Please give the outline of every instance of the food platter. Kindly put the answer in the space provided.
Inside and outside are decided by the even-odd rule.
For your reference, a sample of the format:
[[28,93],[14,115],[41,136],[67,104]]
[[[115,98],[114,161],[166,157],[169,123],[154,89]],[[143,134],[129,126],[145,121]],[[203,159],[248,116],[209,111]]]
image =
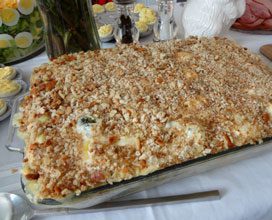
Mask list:
[[[4,120],[9,117],[11,113],[13,100],[17,98],[19,96],[27,92],[28,88],[28,84],[23,80],[23,71],[19,68],[14,68],[14,72],[15,70],[16,72],[14,76],[11,80],[19,85],[20,87],[19,91],[15,94],[7,96],[1,97],[0,98],[1,99],[5,101],[7,106],[7,109],[4,114],[0,115],[0,122]],[[0,68],[6,67],[4,65],[0,65]]]

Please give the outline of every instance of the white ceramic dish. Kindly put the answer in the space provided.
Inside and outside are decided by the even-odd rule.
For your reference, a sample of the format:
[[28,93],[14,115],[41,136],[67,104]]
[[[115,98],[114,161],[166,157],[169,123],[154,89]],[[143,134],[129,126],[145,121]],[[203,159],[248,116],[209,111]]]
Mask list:
[[[111,25],[112,27],[112,31],[108,36],[104,37],[100,37],[100,41],[104,43],[112,41],[114,38],[114,34],[113,34],[115,30],[115,26]],[[97,25],[98,29],[105,24],[99,23]]]
[[16,80],[22,80],[23,72],[21,69],[16,68],[16,74],[14,78]]
[[6,111],[4,111],[6,112],[1,115],[0,116],[0,122],[4,120],[10,116],[11,114],[12,109],[11,104],[9,101],[6,101],[7,107]]
[[150,25],[148,25],[148,30],[144,32],[140,32],[140,37],[145,37],[150,36],[153,32],[153,30],[154,24]]
[[105,43],[108,42],[112,41],[114,39],[113,32],[108,36],[106,37],[100,37],[101,42]]

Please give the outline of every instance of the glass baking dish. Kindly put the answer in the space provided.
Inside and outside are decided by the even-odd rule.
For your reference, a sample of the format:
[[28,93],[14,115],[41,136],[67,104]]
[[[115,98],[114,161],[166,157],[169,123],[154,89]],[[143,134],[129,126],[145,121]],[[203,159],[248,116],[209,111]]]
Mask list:
[[[108,200],[117,198],[144,190],[175,180],[191,176],[210,170],[240,161],[272,150],[272,138],[266,138],[262,144],[254,145],[248,145],[231,149],[212,155],[208,155],[179,164],[160,170],[154,172],[145,176],[141,176],[109,185],[109,184],[82,192],[79,196],[73,195],[62,200],[58,201],[51,199],[45,199],[37,202],[39,205],[51,208],[53,207],[58,208],[62,207],[77,208],[84,208],[92,206]],[[24,145],[23,141],[16,136],[17,129],[13,125],[11,120],[9,125],[8,140],[6,146],[9,150],[23,153]],[[13,119],[15,114],[19,111],[19,107],[20,103],[26,94],[25,95],[18,97],[14,102],[11,119]],[[21,177],[21,185],[24,191],[24,181]],[[31,200],[31,195],[27,192],[25,192],[27,197]]]

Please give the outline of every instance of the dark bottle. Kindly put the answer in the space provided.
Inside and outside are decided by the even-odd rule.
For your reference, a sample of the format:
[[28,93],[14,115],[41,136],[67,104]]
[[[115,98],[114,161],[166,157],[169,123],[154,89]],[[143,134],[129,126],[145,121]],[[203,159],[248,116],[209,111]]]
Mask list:
[[132,43],[133,43],[133,36],[131,28],[132,30],[132,22],[130,17],[129,16],[121,15],[120,20],[120,25],[119,27],[122,31],[122,36],[121,43],[127,44]]
[[113,1],[117,4],[118,14],[119,12],[119,18],[117,21],[117,28],[115,29],[114,36],[118,44],[119,43],[126,44],[138,42],[139,36],[139,32],[135,26],[135,22],[134,21],[133,16],[134,0],[117,0]]
[[90,0],[36,0],[43,19],[45,31],[45,39],[47,52],[49,59],[53,59],[63,54],[71,53],[76,52],[83,51],[100,49],[100,41],[92,11],[91,9]]

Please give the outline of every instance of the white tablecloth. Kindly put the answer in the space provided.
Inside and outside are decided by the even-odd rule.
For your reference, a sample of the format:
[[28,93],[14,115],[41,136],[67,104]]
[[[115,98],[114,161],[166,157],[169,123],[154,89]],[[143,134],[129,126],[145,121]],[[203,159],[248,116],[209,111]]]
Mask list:
[[[71,215],[43,218],[54,220],[60,219],[64,220],[73,219],[73,220],[92,219],[100,220],[105,219],[120,220],[147,219],[152,220],[169,219],[173,220],[177,219],[217,219],[226,220],[233,219],[240,220],[244,219],[251,220],[263,219],[272,220],[272,150],[270,154],[263,155],[221,168],[199,175],[170,183],[132,196],[130,198],[163,196],[195,192],[200,191],[216,189],[220,190],[222,194],[222,200],[206,202],[199,202],[184,204],[166,205],[162,206],[131,209],[98,213]],[[259,47],[264,44],[272,43],[272,36],[265,36],[245,34],[231,31],[228,36],[237,41],[242,45],[248,47],[254,52],[258,53]],[[0,123],[0,168],[8,164],[21,161],[21,156],[7,151],[4,147],[6,140],[8,123],[8,119]],[[17,65],[15,65],[25,71],[24,79],[29,80],[33,67],[38,66],[42,63],[49,61],[44,53],[35,58]],[[270,62],[264,58],[265,62]]]

